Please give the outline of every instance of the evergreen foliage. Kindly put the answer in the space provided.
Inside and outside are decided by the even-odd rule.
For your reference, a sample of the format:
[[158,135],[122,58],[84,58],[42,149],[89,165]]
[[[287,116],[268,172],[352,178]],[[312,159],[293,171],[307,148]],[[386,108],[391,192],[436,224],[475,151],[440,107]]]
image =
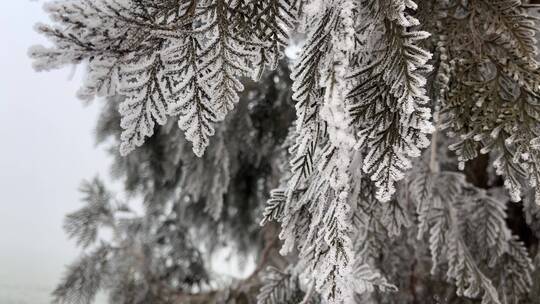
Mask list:
[[[85,206],[66,217],[65,229],[84,252],[69,268],[54,294],[57,303],[91,303],[99,289],[109,291],[110,303],[378,303],[480,303],[484,304],[537,303],[540,283],[538,244],[540,236],[540,75],[536,38],[538,24],[531,1],[507,0],[258,0],[57,0],[44,6],[54,22],[36,28],[52,42],[52,47],[33,46],[30,53],[37,71],[84,63],[87,77],[78,95],[85,101],[102,96],[107,101],[98,125],[98,142],[113,142],[114,174],[123,184],[126,199],[117,199],[98,178],[83,185]],[[254,256],[258,262],[252,275],[244,279],[230,279],[214,273],[210,261],[225,247],[242,257]],[[292,39],[302,46],[297,59],[283,56]],[[143,200],[143,212],[134,212],[129,200]]]

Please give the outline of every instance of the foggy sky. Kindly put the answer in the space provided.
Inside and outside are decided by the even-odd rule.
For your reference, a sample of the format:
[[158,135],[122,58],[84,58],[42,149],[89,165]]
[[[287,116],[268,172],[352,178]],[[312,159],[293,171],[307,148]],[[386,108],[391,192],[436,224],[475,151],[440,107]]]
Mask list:
[[29,287],[50,288],[56,284],[65,264],[73,260],[77,253],[73,242],[67,240],[61,227],[64,214],[81,206],[80,195],[77,190],[81,180],[91,178],[98,172],[102,176],[106,175],[108,161],[102,148],[98,149],[94,145],[93,130],[95,125],[100,102],[85,107],[74,95],[80,83],[80,70],[72,81],[68,80],[71,72],[69,68],[59,71],[35,73],[27,56],[28,46],[46,41],[33,31],[33,24],[38,21],[48,21],[42,10],[43,1],[11,0],[2,1],[0,12],[0,124],[0,303],[4,303],[2,292],[6,292],[6,285],[14,288]]

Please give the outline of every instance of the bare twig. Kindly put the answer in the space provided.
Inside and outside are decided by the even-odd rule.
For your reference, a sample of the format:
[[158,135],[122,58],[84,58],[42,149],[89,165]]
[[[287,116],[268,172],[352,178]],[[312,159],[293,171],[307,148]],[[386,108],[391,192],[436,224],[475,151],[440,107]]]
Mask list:
[[305,295],[303,299],[299,304],[308,304],[310,302],[312,295],[313,297],[315,286],[314,282],[313,281],[310,285],[310,287]]

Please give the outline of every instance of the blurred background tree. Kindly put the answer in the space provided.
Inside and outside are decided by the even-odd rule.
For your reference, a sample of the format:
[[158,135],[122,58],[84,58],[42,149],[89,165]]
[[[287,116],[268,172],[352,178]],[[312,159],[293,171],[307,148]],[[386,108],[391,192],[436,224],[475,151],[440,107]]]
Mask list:
[[[117,108],[123,97],[111,97],[104,105],[96,130],[98,144],[110,145],[110,153],[114,160],[111,169],[113,177],[122,183],[126,201],[119,200],[98,177],[81,185],[85,206],[66,217],[65,230],[84,249],[91,248],[69,267],[64,280],[54,293],[59,302],[89,301],[102,289],[110,293],[110,303],[210,303],[214,301],[247,298],[254,299],[261,284],[259,276],[267,266],[285,267],[287,261],[279,255],[278,226],[271,224],[261,228],[262,211],[271,189],[278,185],[285,152],[283,145],[294,115],[290,88],[291,82],[286,62],[282,62],[277,70],[266,73],[259,84],[246,80],[240,103],[229,117],[217,127],[215,138],[202,158],[195,156],[181,131],[173,122],[157,127],[155,134],[144,146],[125,157],[120,155],[117,148],[121,130]],[[211,268],[212,260],[217,255],[225,262],[222,249],[230,249],[238,261],[247,261],[255,255],[257,263],[253,273],[245,280],[219,275]],[[143,210],[132,211],[130,200],[143,202]],[[233,268],[251,267],[242,262],[243,265],[232,264]]]

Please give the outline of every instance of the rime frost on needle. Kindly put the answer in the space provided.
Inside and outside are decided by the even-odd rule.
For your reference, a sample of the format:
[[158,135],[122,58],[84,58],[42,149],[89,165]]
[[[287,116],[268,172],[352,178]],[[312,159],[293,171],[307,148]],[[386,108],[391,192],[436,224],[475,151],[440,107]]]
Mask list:
[[[347,97],[352,100],[350,112],[359,128],[358,133],[360,146],[371,147],[364,161],[363,170],[369,175],[378,187],[377,198],[382,201],[389,201],[395,191],[395,183],[403,178],[405,173],[411,166],[410,158],[418,157],[422,148],[428,147],[429,141],[426,135],[432,132],[430,109],[426,105],[428,100],[424,86],[426,82],[425,75],[431,68],[427,63],[431,56],[429,52],[419,47],[418,42],[429,37],[426,32],[418,31],[411,27],[418,24],[418,20],[406,13],[406,8],[413,9],[417,6],[411,1],[376,1],[377,3],[367,8],[365,26],[368,33],[367,39],[374,40],[373,45],[381,51],[372,53],[371,58],[365,58],[359,67],[348,76],[357,83]],[[370,30],[369,24],[383,33]]]
[[126,99],[120,106],[119,111],[122,116],[121,126],[124,130],[121,136],[122,144],[120,148],[120,152],[125,155],[132,151],[135,147],[141,146],[144,142],[146,137],[152,136],[154,130],[155,122],[163,126],[167,119],[168,105],[165,98],[169,94],[168,90],[169,82],[163,71],[164,67],[163,62],[160,56],[155,54],[151,54],[142,58],[133,60],[133,63],[129,62],[124,69],[122,76],[121,93],[125,95]]
[[[183,1],[176,4],[164,2],[152,3],[145,0],[131,0],[119,1],[105,0],[91,1],[81,0],[77,1],[57,1],[45,6],[58,26],[38,25],[37,30],[48,37],[55,44],[53,48],[35,47],[30,50],[30,55],[36,59],[34,66],[39,70],[54,68],[69,64],[87,63],[88,77],[78,96],[86,100],[92,99],[94,95],[105,96],[124,93],[129,98],[120,111],[125,118],[123,124],[124,132],[121,153],[125,155],[144,143],[146,137],[151,136],[156,124],[162,125],[169,116],[179,116],[179,125],[193,145],[194,152],[201,157],[213,133],[213,123],[224,118],[238,101],[238,92],[244,90],[240,78],[245,76],[260,75],[266,64],[275,68],[286,42],[288,30],[294,23],[295,9],[289,1],[262,1],[258,4],[234,3],[225,0]],[[185,56],[179,56],[178,52],[187,52]],[[173,87],[178,87],[172,95]]]
[[[261,223],[276,221],[279,225],[280,254],[294,256],[286,269],[271,268],[264,272],[259,304],[290,302],[348,304],[356,300],[368,303],[383,303],[392,296],[372,291],[406,293],[412,282],[404,277],[416,277],[416,264],[428,261],[434,274],[442,268],[460,296],[482,300],[484,304],[516,303],[531,290],[533,265],[525,246],[506,226],[508,193],[513,201],[527,200],[526,218],[530,226],[537,214],[530,201],[540,202],[540,72],[537,61],[536,20],[531,17],[529,1],[503,0],[490,1],[334,0],[57,0],[44,6],[53,21],[35,28],[50,40],[51,47],[35,46],[29,51],[37,71],[71,65],[85,64],[85,79],[77,95],[85,101],[104,96],[119,113],[119,130],[108,132],[119,136],[120,153],[127,158],[120,167],[131,174],[126,189],[136,189],[156,201],[163,201],[169,213],[158,220],[190,216],[202,211],[220,232],[229,225],[238,229],[270,191]],[[112,265],[109,256],[124,258],[127,252],[114,253],[105,245],[89,252],[73,265],[56,293],[57,298],[92,299],[102,281],[98,271]],[[67,231],[84,249],[95,243],[97,226],[117,225],[113,207],[90,202],[88,206],[68,216]],[[137,230],[136,241],[150,242],[156,219],[141,218],[137,225],[150,225]],[[303,48],[288,72],[284,50],[290,42]],[[175,243],[178,252],[198,261],[188,241],[182,247]],[[475,177],[477,163],[490,163],[483,179]],[[294,107],[295,118],[287,133],[276,129],[287,123]],[[133,231],[120,225],[115,228],[122,237]],[[405,255],[400,266],[392,259],[397,251]],[[186,227],[173,225],[162,232],[168,239],[172,230]],[[492,271],[507,275],[505,283],[494,277]],[[161,249],[160,257],[174,254],[160,246],[149,246]],[[135,266],[128,263],[116,268],[125,271]],[[432,125],[432,108],[437,114],[436,126]],[[149,215],[166,211],[148,208]],[[143,145],[150,136],[157,141]],[[285,110],[290,99],[291,113]],[[405,262],[415,261],[412,269]]]

